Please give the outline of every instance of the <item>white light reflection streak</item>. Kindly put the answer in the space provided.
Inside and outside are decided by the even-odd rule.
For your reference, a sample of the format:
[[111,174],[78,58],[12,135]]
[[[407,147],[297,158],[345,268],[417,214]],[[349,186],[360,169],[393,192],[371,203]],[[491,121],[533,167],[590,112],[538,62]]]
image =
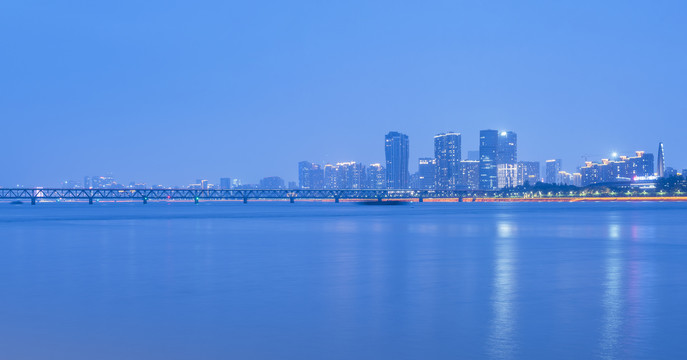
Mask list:
[[514,337],[515,331],[514,298],[516,291],[516,282],[515,273],[516,267],[515,250],[515,241],[514,237],[516,229],[513,223],[508,221],[498,221],[497,226],[497,239],[495,245],[495,258],[492,304],[493,314],[488,342],[488,351],[490,359],[508,359],[515,358],[516,345]]
[[602,302],[604,310],[604,316],[602,328],[602,335],[600,341],[601,358],[606,359],[616,359],[618,354],[620,344],[621,330],[623,322],[623,299],[622,288],[623,262],[621,249],[622,245],[621,230],[618,217],[614,215],[609,220],[605,271],[604,294]]

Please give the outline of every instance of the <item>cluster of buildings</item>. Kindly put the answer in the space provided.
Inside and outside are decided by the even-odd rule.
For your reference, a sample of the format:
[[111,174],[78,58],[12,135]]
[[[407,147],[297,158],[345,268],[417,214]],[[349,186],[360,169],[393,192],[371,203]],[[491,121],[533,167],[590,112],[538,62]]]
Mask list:
[[540,181],[540,163],[533,161],[517,162],[517,134],[511,131],[481,130],[479,151],[469,152],[467,159],[463,159],[461,133],[451,132],[439,134],[434,137],[434,156],[418,158],[418,171],[412,175],[409,171],[409,139],[407,135],[397,132],[389,132],[385,137],[385,164],[371,164],[367,166],[356,162],[349,162],[321,165],[305,161],[299,162],[299,187],[305,189],[405,189],[409,188],[447,190],[458,189],[486,189],[491,190],[522,185],[526,182],[535,183]]
[[412,175],[409,171],[409,139],[407,135],[397,132],[389,132],[385,137],[385,164],[371,164],[367,166],[357,162],[345,162],[322,165],[302,160],[298,165],[299,189],[405,189],[410,188],[436,190],[496,190],[541,182],[562,185],[586,186],[605,183],[646,182],[655,182],[658,177],[677,175],[677,172],[664,166],[663,144],[659,144],[658,167],[654,173],[654,155],[639,151],[633,156],[615,156],[611,159],[603,159],[600,163],[589,162],[572,173],[563,170],[561,159],[547,160],[544,165],[544,172],[542,177],[540,161],[518,161],[517,134],[512,131],[482,130],[480,134],[479,151],[469,151],[467,159],[463,159],[461,133],[451,132],[437,134],[434,138],[434,156],[418,158],[418,171]]
[[[185,188],[193,189],[389,189],[462,190],[495,190],[515,187],[527,184],[533,185],[539,182],[562,185],[587,186],[599,184],[610,185],[636,185],[650,188],[659,178],[680,175],[676,170],[665,166],[663,143],[659,143],[658,156],[638,150],[634,156],[614,155],[599,162],[587,161],[573,173],[563,171],[561,159],[547,160],[543,165],[537,161],[518,161],[518,137],[514,131],[480,130],[479,151],[469,151],[464,159],[462,149],[462,135],[454,131],[434,135],[434,156],[418,158],[418,171],[411,174],[409,170],[409,136],[398,132],[389,132],[385,137],[385,162],[368,164],[353,161],[322,165],[307,161],[298,162],[298,182],[287,182],[279,176],[264,177],[256,184],[242,184],[240,180],[231,178],[220,178],[218,184],[211,184],[207,179],[199,179]],[[63,182],[62,186],[68,188],[109,188],[124,189],[163,188],[162,184],[154,186],[132,182],[128,185],[119,184],[110,176],[86,176],[82,185],[72,181]],[[681,175],[687,175],[687,170],[683,170]]]

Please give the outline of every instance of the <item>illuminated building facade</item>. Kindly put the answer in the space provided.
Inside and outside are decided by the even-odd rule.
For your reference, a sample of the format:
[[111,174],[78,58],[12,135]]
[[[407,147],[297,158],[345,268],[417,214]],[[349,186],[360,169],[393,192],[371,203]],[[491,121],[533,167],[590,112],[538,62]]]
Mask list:
[[512,131],[504,131],[499,134],[498,141],[497,164],[506,164],[513,165],[517,164],[517,134]]
[[466,160],[461,161],[461,180],[459,185],[460,189],[475,190],[479,189],[480,183],[480,161]]
[[434,158],[420,158],[418,161],[418,172],[417,187],[421,189],[434,189],[436,180],[437,170],[437,160]]
[[499,132],[496,130],[480,130],[480,165],[479,172],[480,184],[479,188],[486,190],[495,190],[498,186],[498,177],[497,160],[499,138]]
[[581,168],[581,182],[583,186],[601,183],[606,183],[631,180],[637,177],[648,177],[653,176],[654,162],[653,154],[648,154],[642,151],[637,151],[635,157],[620,156],[617,160],[602,159],[601,163],[586,162],[585,166]]
[[545,167],[545,183],[553,184],[557,183],[558,177],[559,172],[562,171],[562,160],[558,159],[548,160],[547,159]]
[[518,163],[518,181],[519,185],[524,185],[526,182],[530,185],[535,185],[536,183],[541,181],[540,170],[540,162],[534,161],[522,161]]
[[382,165],[378,163],[373,163],[375,164],[370,164],[367,168],[367,189],[382,189],[386,188],[386,178],[385,169]]
[[665,177],[665,165],[664,146],[662,142],[659,144],[657,164],[657,171],[656,175],[659,177]]
[[320,165],[306,161],[302,161],[298,163],[299,183],[299,187],[302,189],[322,189],[324,186],[324,171]]
[[434,150],[436,162],[436,189],[455,189],[460,181],[461,175],[460,169],[461,153],[461,136],[459,133],[449,132],[436,135],[434,138]]
[[397,132],[389,132],[385,137],[386,178],[387,188],[392,189],[408,189],[410,176],[408,167],[409,163],[409,139],[407,135]]
[[518,182],[518,168],[517,164],[509,164],[506,163],[497,165],[498,181],[498,189],[507,188],[511,188],[519,185]]

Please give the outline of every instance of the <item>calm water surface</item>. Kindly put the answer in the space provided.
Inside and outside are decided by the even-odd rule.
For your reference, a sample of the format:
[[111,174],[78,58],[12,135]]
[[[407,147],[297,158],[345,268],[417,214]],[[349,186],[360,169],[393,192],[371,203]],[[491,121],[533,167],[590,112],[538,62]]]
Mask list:
[[421,204],[385,207],[326,203],[255,203],[162,204],[40,204],[36,206],[0,204],[0,359],[509,359],[683,359],[687,348],[687,204],[662,203],[510,204]]

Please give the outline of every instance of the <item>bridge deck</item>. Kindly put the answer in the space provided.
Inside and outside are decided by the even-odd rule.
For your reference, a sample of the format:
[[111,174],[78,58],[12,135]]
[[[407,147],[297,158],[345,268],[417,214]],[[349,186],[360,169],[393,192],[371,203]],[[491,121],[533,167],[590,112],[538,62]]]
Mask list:
[[364,190],[356,189],[334,190],[320,190],[298,189],[294,190],[278,189],[242,189],[220,190],[172,189],[72,189],[50,188],[25,188],[23,189],[0,189],[0,199],[13,200],[31,200],[32,204],[41,199],[87,200],[91,203],[95,200],[126,200],[140,200],[145,203],[149,200],[193,200],[197,201],[205,199],[219,200],[223,199],[230,200],[271,199],[288,199],[292,201],[296,199],[332,199],[336,201],[343,199],[376,199],[380,201],[387,199],[410,199],[445,198],[486,197],[495,191],[471,190],[433,190],[399,189]]

